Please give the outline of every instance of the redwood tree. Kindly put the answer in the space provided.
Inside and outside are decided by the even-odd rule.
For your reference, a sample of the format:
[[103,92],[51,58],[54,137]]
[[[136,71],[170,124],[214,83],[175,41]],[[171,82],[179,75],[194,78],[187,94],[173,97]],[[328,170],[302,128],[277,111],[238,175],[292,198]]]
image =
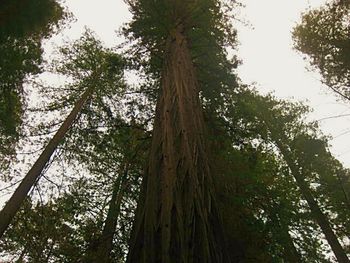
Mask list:
[[294,47],[306,57],[312,68],[321,74],[322,81],[336,93],[346,100],[350,100],[350,95],[349,90],[350,80],[349,76],[350,72],[350,38],[349,40],[350,28],[349,18],[350,12],[350,1],[334,0],[326,3],[318,8],[309,10],[302,15],[301,22],[295,27],[293,31]]
[[[143,183],[143,188],[139,198],[133,232],[130,243],[128,262],[230,262],[225,249],[225,243],[215,197],[215,192],[209,158],[205,125],[200,97],[200,92],[206,93],[205,84],[200,85],[200,71],[205,69],[198,62],[202,59],[193,55],[199,53],[195,46],[201,41],[200,36],[204,34],[221,39],[218,33],[222,33],[219,23],[224,24],[219,1],[160,1],[156,4],[149,1],[129,1],[135,17],[130,32],[150,49],[150,70],[159,67],[160,86],[153,129],[153,139]],[[216,83],[216,88],[220,87],[220,83]],[[202,44],[206,44],[205,37]]]
[[[87,32],[71,46],[67,47],[62,47],[60,51],[64,56],[64,62],[56,62],[56,73],[65,74],[73,79],[73,83],[67,83],[66,88],[74,90],[70,95],[73,97],[81,96],[74,103],[71,111],[52,138],[48,143],[36,161],[21,182],[11,197],[0,212],[0,239],[6,230],[28,194],[30,190],[39,179],[42,174],[44,169],[58,146],[63,140],[67,133],[79,116],[87,101],[94,99],[98,101],[105,96],[111,96],[117,92],[121,92],[125,85],[123,79],[124,60],[121,57],[110,50],[103,48],[101,43],[95,39],[91,32]],[[64,98],[68,100],[73,98]],[[66,105],[62,103],[61,107]]]
[[[301,195],[308,205],[310,209],[311,215],[322,231],[338,262],[349,262],[349,259],[331,223],[330,218],[321,207],[320,196],[312,187],[312,183],[318,184],[324,187],[326,183],[322,181],[323,177],[322,170],[327,170],[326,165],[321,169],[317,169],[320,164],[316,161],[322,158],[322,152],[327,152],[326,147],[326,140],[317,134],[318,130],[315,124],[306,124],[302,122],[301,117],[307,111],[307,107],[299,105],[297,106],[291,103],[275,100],[270,97],[257,96],[252,94],[249,100],[251,114],[259,121],[259,132],[264,140],[272,142],[277,148],[284,160],[300,191]],[[331,210],[332,214],[342,214],[345,207]],[[327,159],[323,159],[323,162],[333,164],[331,155],[329,154]],[[327,199],[332,200],[333,198],[328,187]],[[335,177],[335,175],[329,170],[329,177]],[[338,199],[344,199],[346,196],[342,196]],[[312,179],[315,177],[320,179]]]

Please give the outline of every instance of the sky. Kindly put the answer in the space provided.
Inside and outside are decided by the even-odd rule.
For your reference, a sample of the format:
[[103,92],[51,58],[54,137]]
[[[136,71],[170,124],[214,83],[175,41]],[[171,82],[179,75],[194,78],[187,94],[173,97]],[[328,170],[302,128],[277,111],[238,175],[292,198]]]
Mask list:
[[[273,92],[278,98],[289,99],[295,101],[302,101],[313,108],[313,112],[309,115],[309,120],[320,120],[321,128],[324,133],[333,137],[330,142],[332,153],[349,168],[350,166],[350,116],[338,118],[328,118],[339,115],[350,114],[350,103],[339,101],[335,95],[328,88],[321,84],[319,75],[307,69],[308,63],[304,60],[302,55],[293,50],[293,44],[291,34],[293,28],[300,19],[301,13],[311,7],[321,6],[326,0],[243,0],[245,6],[237,11],[237,24],[239,45],[237,52],[238,57],[244,62],[238,69],[238,76],[246,83],[255,83],[261,93]],[[76,22],[63,32],[47,43],[48,55],[54,42],[58,46],[63,40],[71,40],[79,38],[85,27],[92,29],[107,46],[111,47],[121,43],[122,39],[116,34],[116,30],[129,20],[131,16],[125,3],[121,0],[66,0],[65,3],[76,18]],[[243,20],[248,23],[238,22]]]
[[239,75],[245,83],[256,82],[259,91],[265,93],[273,91],[277,97],[297,101],[303,101],[314,109],[308,120],[320,120],[320,127],[325,134],[330,134],[334,138],[330,141],[332,153],[348,167],[350,167],[350,116],[338,118],[327,118],[339,115],[350,114],[350,102],[341,101],[325,86],[321,84],[320,75],[307,69],[310,68],[307,61],[303,59],[303,55],[294,50],[291,35],[292,29],[300,19],[301,13],[312,7],[317,7],[325,3],[325,0],[244,0],[245,7],[241,11],[240,15],[253,26],[239,26],[238,38],[241,43],[237,54],[243,59],[243,64],[239,69]]

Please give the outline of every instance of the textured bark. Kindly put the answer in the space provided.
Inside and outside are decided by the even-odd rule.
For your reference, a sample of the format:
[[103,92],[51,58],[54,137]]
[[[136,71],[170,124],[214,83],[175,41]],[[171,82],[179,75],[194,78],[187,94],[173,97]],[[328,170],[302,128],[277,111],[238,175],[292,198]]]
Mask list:
[[129,253],[127,262],[168,263],[198,262],[202,263],[211,262],[230,262],[226,256],[221,227],[214,197],[213,184],[208,163],[203,115],[199,97],[199,89],[187,41],[181,24],[178,24],[167,41],[162,78],[161,92],[157,104],[150,158],[143,184],[143,190],[140,197],[130,245]]
[[327,241],[336,257],[339,263],[348,263],[350,262],[347,256],[332,228],[326,216],[322,211],[319,206],[303,177],[303,175],[290,157],[288,149],[282,143],[278,142],[277,144],[287,163],[296,181],[301,193],[307,202],[314,218],[320,227],[325,236]]
[[83,106],[90,96],[92,92],[91,87],[85,91],[81,97],[76,103],[68,116],[46,147],[32,167],[22,181],[13,194],[0,213],[0,239],[6,230],[9,225],[32,187],[39,178],[45,166],[70,127],[76,118]]

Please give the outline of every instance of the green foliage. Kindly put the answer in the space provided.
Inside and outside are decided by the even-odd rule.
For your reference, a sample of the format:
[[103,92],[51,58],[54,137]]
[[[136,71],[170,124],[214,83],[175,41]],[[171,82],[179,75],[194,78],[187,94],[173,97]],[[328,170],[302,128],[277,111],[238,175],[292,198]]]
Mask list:
[[[11,0],[3,0],[0,5],[0,52],[1,56],[0,65],[0,78],[1,80],[0,89],[0,153],[6,158],[10,155],[14,155],[14,146],[20,135],[20,125],[21,125],[25,102],[23,90],[23,86],[29,76],[32,76],[41,72],[42,56],[43,51],[41,47],[41,42],[43,38],[47,38],[56,31],[61,26],[61,21],[67,18],[67,14],[57,2],[52,0],[40,0],[36,1],[27,0],[23,1]],[[8,145],[4,150],[3,145]]]
[[[91,31],[87,30],[78,40],[71,44],[67,44],[59,48],[58,58],[53,61],[51,67],[51,73],[57,74],[66,80],[63,86],[59,87],[42,85],[40,92],[45,99],[37,110],[40,112],[55,112],[60,114],[68,108],[71,108],[80,97],[82,93],[88,89],[92,89],[92,94],[90,98],[83,108],[78,121],[82,126],[77,129],[82,130],[84,128],[91,131],[108,126],[107,122],[119,116],[118,110],[123,104],[118,105],[117,101],[121,100],[126,88],[124,77],[124,72],[125,60],[113,50],[104,48],[102,44]],[[42,131],[44,125],[37,127]],[[46,129],[52,128],[49,124]]]
[[[339,180],[339,173],[346,174],[346,169],[329,153],[327,138],[322,135],[317,127],[317,123],[305,123],[304,118],[307,108],[301,105],[294,104],[290,102],[279,101],[270,96],[266,97],[258,95],[253,92],[248,92],[241,100],[244,104],[240,107],[243,111],[242,119],[256,124],[250,127],[253,131],[257,131],[263,141],[273,144],[276,150],[280,152],[281,164],[287,168],[282,170],[285,176],[292,178],[291,165],[296,166],[303,179],[311,190],[313,196],[319,204],[322,211],[326,214],[338,237],[343,238],[349,225],[348,219],[350,211],[347,206],[348,199],[346,185]],[[321,251],[325,249],[320,242],[310,237],[310,230],[312,236],[316,235],[319,231],[318,227],[313,223],[311,219],[313,215],[309,213],[309,208],[303,204],[303,197],[299,194],[293,202],[298,205],[292,209],[294,214],[299,214],[298,218],[294,218],[294,222],[299,220],[300,222],[295,229],[296,237],[298,237],[295,241],[307,261],[315,260],[316,263],[324,258]],[[295,185],[294,179],[290,182]],[[284,191],[289,191],[288,186]],[[287,148],[282,150],[281,146]],[[246,113],[250,111],[249,115]]]
[[[205,109],[205,120],[208,126],[207,137],[211,151],[210,160],[229,250],[234,262],[299,262],[329,262],[324,254],[329,252],[319,237],[321,232],[297,186],[287,162],[278,147],[279,143],[287,144],[291,159],[302,173],[306,182],[340,238],[350,235],[350,172],[329,153],[328,138],[320,133],[316,123],[305,123],[305,117],[310,109],[304,105],[275,99],[272,95],[262,96],[238,83],[234,71],[238,62],[236,58],[228,59],[226,48],[235,46],[236,36],[226,9],[236,6],[235,1],[211,1],[165,1],[129,0],[134,17],[124,31],[133,45],[125,58],[112,49],[105,48],[92,32],[87,30],[80,39],[59,48],[59,58],[52,63],[50,71],[67,79],[62,87],[42,87],[41,94],[45,97],[44,104],[38,107],[41,112],[63,116],[86,89],[94,90],[91,97],[59,149],[64,172],[62,191],[42,202],[28,199],[0,245],[0,249],[14,258],[29,262],[89,262],[89,249],[99,241],[114,186],[125,166],[129,167],[121,209],[111,255],[112,262],[124,262],[127,253],[129,237],[140,187],[140,182],[150,145],[150,123],[160,81],[165,49],[180,16],[189,42],[193,61],[196,67],[202,103]],[[16,138],[23,109],[22,85],[29,75],[41,72],[42,54],[40,39],[48,37],[64,15],[62,9],[54,1],[12,1],[6,0],[0,10],[0,52],[4,55],[0,62],[0,78],[4,81],[0,93],[0,152],[10,151],[6,146],[12,143],[9,136]],[[347,72],[348,48],[345,36],[348,32],[347,6],[330,4],[325,7],[305,14],[302,24],[295,29],[296,48],[312,57],[312,64],[320,69],[327,83],[333,87],[348,86]],[[142,85],[126,86],[124,73],[126,69],[138,70],[144,77]],[[57,123],[56,117],[53,122],[39,125],[34,132],[51,132]],[[14,22],[14,17],[26,22],[35,13],[40,14],[28,23]],[[54,183],[59,180],[54,176],[49,180]]]
[[50,36],[60,25],[62,19],[67,16],[62,7],[54,0],[27,0],[23,1],[19,0],[5,0],[1,2],[0,17],[0,36],[1,42],[10,37],[18,39],[30,37],[41,38]]
[[[2,251],[7,251],[14,260],[19,260],[19,262],[51,262],[52,258],[55,258],[55,261],[66,262],[76,262],[81,256],[81,251],[83,250],[84,244],[81,236],[83,233],[75,228],[78,222],[81,228],[85,220],[79,220],[75,213],[81,213],[82,213],[81,206],[77,201],[79,200],[68,197],[67,195],[62,198],[53,200],[46,204],[33,204],[29,199],[25,204],[20,212],[16,217],[15,222],[9,230],[0,244]],[[89,226],[90,235],[94,229]],[[74,207],[75,214],[71,212]]]
[[335,91],[344,97],[348,99],[350,95],[349,91],[350,81],[350,42],[349,38],[350,30],[350,26],[349,22],[350,14],[349,4],[344,1],[333,1],[317,9],[309,11],[303,14],[301,23],[294,29],[293,36],[295,43],[295,48],[309,57],[311,65],[321,73],[324,82]]
[[[271,96],[263,97],[243,87],[239,89],[233,71],[238,61],[229,61],[224,47],[234,45],[235,34],[226,23],[227,16],[221,12],[223,4],[216,1],[185,2],[171,1],[128,1],[134,16],[133,20],[125,30],[131,40],[137,42],[130,53],[135,57],[136,68],[144,71],[147,76],[151,76],[159,82],[167,41],[171,40],[172,29],[177,26],[177,21],[184,21],[182,26],[189,42],[200,85],[202,102],[205,108],[206,120],[209,125],[211,149],[216,155],[211,156],[225,228],[229,234],[229,245],[233,258],[247,262],[279,262],[283,259],[289,262],[295,262],[288,253],[293,248],[300,261],[315,262],[328,262],[324,257],[325,247],[321,241],[312,237],[319,235],[319,228],[311,218],[310,212],[294,181],[287,163],[281,156],[276,145],[276,138],[271,137],[272,132],[282,134],[293,153],[293,161],[303,169],[308,170],[307,174],[309,184],[316,182],[311,180],[314,174],[321,171],[316,169],[315,152],[323,151],[328,153],[326,139],[320,134],[315,123],[305,124],[304,116],[309,110],[306,106],[277,100]],[[325,169],[323,173],[335,179],[335,174]],[[329,157],[326,161],[330,167],[333,163]],[[332,199],[331,195],[324,193],[328,201]],[[331,210],[336,214],[339,208]]]
[[221,1],[212,0],[198,1],[130,1],[125,1],[130,5],[133,15],[133,19],[123,31],[133,45],[129,52],[130,60],[134,62],[135,67],[144,71],[147,76],[159,81],[164,59],[166,46],[180,17],[184,23],[183,27],[189,42],[192,55],[192,60],[197,70],[198,79],[200,83],[201,94],[205,107],[212,105],[213,110],[219,107],[224,99],[223,97],[226,91],[237,86],[236,77],[232,72],[236,67],[238,63],[237,58],[228,59],[226,48],[234,48],[236,43],[236,31],[231,27],[229,14],[224,13],[224,7],[233,9],[236,5],[235,1],[227,1],[229,6],[225,6]]
[[[114,239],[115,244],[111,256],[114,261],[118,262],[124,260],[127,249],[127,244],[138,191],[144,156],[148,145],[148,136],[143,125],[124,118],[122,110],[123,104],[117,105],[123,100],[126,87],[124,76],[125,60],[113,50],[104,48],[102,43],[97,39],[91,31],[86,31],[81,38],[73,43],[60,47],[58,59],[53,62],[51,68],[52,73],[59,74],[68,79],[63,87],[50,87],[43,85],[41,92],[46,97],[45,104],[38,109],[37,114],[45,112],[62,114],[67,107],[71,107],[86,89],[93,89],[92,96],[60,146],[60,157],[64,162],[64,169],[68,163],[73,174],[64,174],[63,193],[59,193],[59,197],[50,197],[48,202],[38,203],[33,200],[33,204],[23,208],[25,210],[13,224],[2,244],[5,251],[12,255],[20,256],[21,252],[25,251],[23,258],[24,262],[82,262],[89,262],[89,251],[98,241],[101,234],[114,185],[123,172],[124,166],[128,164],[128,173],[123,186],[125,192],[118,221],[117,230]],[[29,227],[22,239],[20,234],[23,229],[22,225],[25,215],[29,225],[40,229],[34,232]],[[48,123],[44,123],[37,128],[41,134],[45,130],[50,131],[55,127]],[[34,245],[30,242],[40,238],[44,241]],[[59,184],[57,177],[52,177],[49,182]],[[82,178],[78,175],[83,166],[84,172]],[[51,188],[43,187],[51,192]],[[37,214],[43,209],[42,215]],[[63,236],[58,234],[64,232]]]
[[41,55],[42,51],[39,44],[30,39],[18,42],[16,39],[9,39],[4,43],[0,43],[0,52],[3,54],[0,63],[0,77],[2,81],[0,91],[0,99],[1,103],[0,110],[0,131],[2,135],[7,136],[13,135],[14,136],[18,136],[17,126],[21,123],[22,112],[22,98],[23,90],[22,86],[25,79],[28,74],[36,74],[40,72],[40,65],[42,62]]

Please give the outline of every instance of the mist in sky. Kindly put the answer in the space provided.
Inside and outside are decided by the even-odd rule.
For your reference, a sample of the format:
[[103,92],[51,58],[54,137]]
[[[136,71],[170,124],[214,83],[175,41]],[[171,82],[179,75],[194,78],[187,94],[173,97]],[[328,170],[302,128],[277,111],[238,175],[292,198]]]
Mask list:
[[240,78],[246,83],[256,82],[259,92],[266,93],[273,91],[277,97],[294,101],[303,101],[314,110],[310,115],[309,120],[319,120],[322,131],[326,134],[330,134],[333,138],[330,142],[332,146],[331,150],[336,157],[350,168],[350,116],[338,118],[328,118],[339,115],[350,114],[350,102],[341,101],[329,88],[322,84],[318,73],[307,70],[308,62],[303,59],[303,55],[293,50],[293,43],[291,33],[293,28],[301,18],[301,14],[309,8],[317,7],[325,3],[325,0],[294,1],[284,0],[244,0],[245,7],[240,12],[240,18],[248,21],[252,26],[244,26],[238,23],[238,36],[240,43],[238,54],[243,61],[243,65],[238,70]]
[[[243,65],[238,68],[239,77],[247,84],[255,82],[258,89],[261,93],[273,92],[277,97],[297,101],[303,101],[315,110],[310,115],[309,120],[320,120],[321,128],[325,134],[330,134],[333,138],[331,142],[333,154],[348,167],[350,167],[350,117],[328,118],[339,115],[350,114],[350,102],[339,101],[335,94],[322,84],[318,74],[307,70],[308,62],[292,48],[293,44],[290,32],[299,20],[302,12],[311,7],[316,7],[324,4],[326,0],[243,0],[244,7],[237,12],[238,20],[245,20],[248,25],[237,21],[239,45],[237,56],[242,59]],[[61,34],[57,36],[47,44],[47,51],[52,43],[60,44],[62,38],[71,40],[79,38],[85,27],[91,28],[108,47],[115,46],[123,41],[115,32],[131,18],[127,5],[121,0],[89,0],[66,0],[66,5],[78,20]]]

